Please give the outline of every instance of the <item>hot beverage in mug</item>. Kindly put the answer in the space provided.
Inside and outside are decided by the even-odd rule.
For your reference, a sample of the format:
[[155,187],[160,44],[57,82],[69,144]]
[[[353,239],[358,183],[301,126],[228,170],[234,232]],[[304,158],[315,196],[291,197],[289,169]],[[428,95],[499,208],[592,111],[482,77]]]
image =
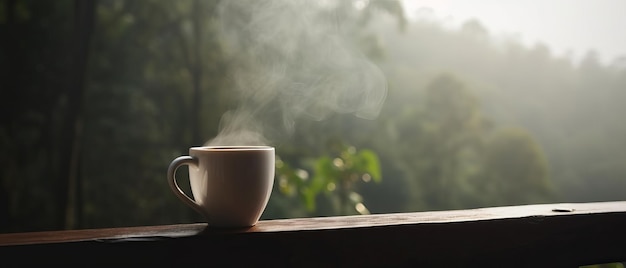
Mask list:
[[[205,217],[210,227],[247,227],[255,225],[261,216],[268,202],[273,186],[275,171],[275,151],[273,147],[265,146],[206,146],[204,147],[192,147],[189,151],[189,156],[181,156],[172,161],[168,169],[168,182],[174,193],[185,203]],[[176,170],[183,165],[187,165],[189,169],[189,177],[193,200],[181,190],[176,180]]]

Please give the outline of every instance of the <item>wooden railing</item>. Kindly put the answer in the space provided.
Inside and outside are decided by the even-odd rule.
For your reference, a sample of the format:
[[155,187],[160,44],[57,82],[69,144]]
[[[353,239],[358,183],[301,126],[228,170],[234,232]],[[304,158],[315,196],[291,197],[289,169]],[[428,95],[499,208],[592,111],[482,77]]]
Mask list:
[[281,266],[302,267],[438,267],[573,267],[592,264],[626,261],[626,202],[605,202],[601,203],[552,204],[445,211],[275,220],[261,221],[254,227],[242,229],[213,229],[202,223],[175,225],[5,234],[0,234],[0,267],[6,267],[39,264],[82,264],[86,266],[109,264],[119,266],[178,265],[269,267]]

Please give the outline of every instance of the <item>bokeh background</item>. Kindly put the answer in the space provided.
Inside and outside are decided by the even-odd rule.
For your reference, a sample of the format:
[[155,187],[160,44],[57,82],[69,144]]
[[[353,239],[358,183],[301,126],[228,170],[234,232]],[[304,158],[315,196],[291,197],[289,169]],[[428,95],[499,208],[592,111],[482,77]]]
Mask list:
[[[50,1],[0,0],[0,232],[13,232],[183,223],[203,220],[171,193],[165,175],[170,160],[187,153],[188,147],[202,145],[226,129],[223,118],[260,99],[268,99],[249,119],[267,144],[276,147],[278,159],[275,186],[263,219],[459,209],[554,202],[581,202],[622,200],[626,199],[626,61],[617,47],[622,21],[601,24],[600,29],[584,27],[610,20],[610,13],[594,12],[577,1],[561,8],[542,2],[525,9],[507,2],[473,1],[471,5],[453,2],[376,0],[342,1],[261,1],[246,8],[216,0],[146,1],[102,0]],[[290,90],[272,91],[277,83],[264,80],[277,74],[291,86],[302,80],[320,82],[300,89],[299,98],[326,96],[344,106],[325,105],[330,102],[295,102],[296,113],[276,108],[295,98]],[[374,73],[349,65],[335,64],[337,49],[358,60]],[[366,81],[381,73],[386,87],[373,93]],[[529,39],[522,29],[503,29],[505,25],[547,30]],[[597,48],[561,37],[563,33],[575,33]],[[592,1],[603,10],[620,10],[612,1]],[[259,34],[259,25],[265,25],[263,16],[270,21],[270,34]],[[385,98],[364,110],[352,104]],[[601,30],[614,34],[615,42],[598,37]],[[319,47],[330,48],[327,54],[309,54]],[[178,182],[189,192],[183,169]],[[241,83],[241,72],[257,78]],[[322,64],[309,71],[313,58]],[[360,85],[347,92],[341,85]],[[556,10],[568,16],[549,15]],[[569,10],[588,10],[584,15]]]

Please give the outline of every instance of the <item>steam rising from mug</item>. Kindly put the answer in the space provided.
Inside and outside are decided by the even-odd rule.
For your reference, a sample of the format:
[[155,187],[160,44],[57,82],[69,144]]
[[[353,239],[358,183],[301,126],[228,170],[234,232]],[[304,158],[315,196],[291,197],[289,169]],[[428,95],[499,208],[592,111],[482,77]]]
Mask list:
[[296,119],[305,116],[319,121],[334,113],[352,113],[361,118],[373,119],[378,116],[387,93],[386,80],[379,68],[370,62],[342,38],[342,27],[349,27],[341,24],[342,16],[333,11],[330,1],[275,0],[271,1],[233,1],[223,1],[219,9],[219,19],[225,51],[232,60],[232,73],[236,92],[240,102],[237,108],[228,112],[221,118],[219,135],[206,145],[266,145],[269,137],[278,137],[282,134],[293,132]]

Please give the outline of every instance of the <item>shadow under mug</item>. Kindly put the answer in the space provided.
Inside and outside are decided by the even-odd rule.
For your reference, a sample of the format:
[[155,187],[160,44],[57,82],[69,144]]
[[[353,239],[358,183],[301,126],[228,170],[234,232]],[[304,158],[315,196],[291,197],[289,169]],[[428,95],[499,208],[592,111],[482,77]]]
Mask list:
[[[189,148],[189,156],[182,156],[173,160],[168,169],[168,180],[170,188],[179,199],[205,217],[209,227],[248,227],[256,224],[264,211],[270,197],[273,185],[275,172],[275,148],[267,146],[206,146]],[[186,164],[189,168],[189,178],[193,199],[183,192],[178,185],[175,174],[178,168]]]

